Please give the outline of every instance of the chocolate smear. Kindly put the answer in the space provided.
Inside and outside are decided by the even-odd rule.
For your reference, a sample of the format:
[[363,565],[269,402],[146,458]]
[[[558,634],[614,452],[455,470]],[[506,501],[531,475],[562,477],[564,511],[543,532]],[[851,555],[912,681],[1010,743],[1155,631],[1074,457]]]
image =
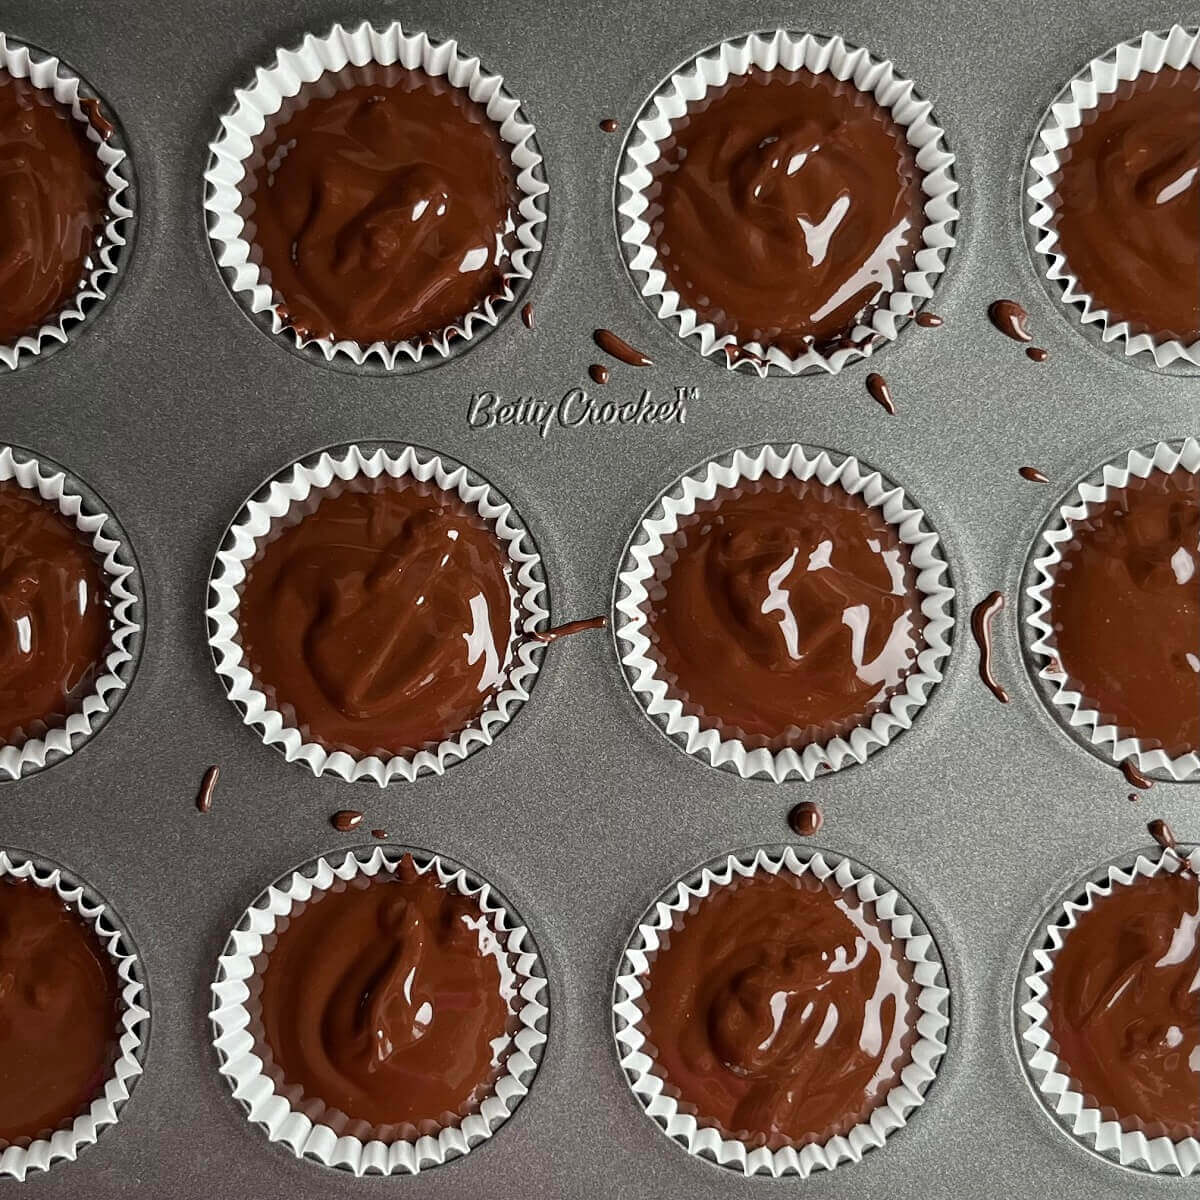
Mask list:
[[891,415],[896,415],[896,409],[890,389],[886,379],[881,374],[872,372],[866,378],[867,389],[873,399]]
[[1048,478],[1042,471],[1035,467],[1031,466],[1023,466],[1019,468],[1019,475],[1027,481],[1044,484],[1049,482]]
[[208,768],[203,777],[202,784],[196,800],[196,807],[202,813],[207,813],[211,811],[214,791],[219,778],[220,769],[218,765],[213,765]]
[[521,309],[521,319],[526,328],[532,330],[535,323],[533,305],[527,301]]
[[599,329],[594,332],[593,337],[597,346],[611,356],[628,365],[639,367],[653,366],[653,361],[646,355],[612,332],[606,329]]
[[993,591],[974,608],[970,624],[980,652],[979,673],[984,683],[1000,702],[1006,703],[1010,700],[1006,691],[995,678],[992,669],[992,619],[1004,608],[1004,598],[1001,592]]
[[536,632],[530,635],[531,639],[545,644],[549,644],[566,637],[591,629],[606,628],[609,619],[605,616],[597,616],[592,618],[576,620],[541,632]]

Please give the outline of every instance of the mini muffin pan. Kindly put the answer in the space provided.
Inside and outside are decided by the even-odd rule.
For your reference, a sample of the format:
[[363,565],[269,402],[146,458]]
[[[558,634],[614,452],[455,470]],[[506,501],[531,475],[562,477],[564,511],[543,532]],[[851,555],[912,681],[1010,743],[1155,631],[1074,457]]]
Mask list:
[[[85,745],[48,769],[0,786],[0,843],[64,864],[114,905],[139,951],[153,1023],[139,1084],[98,1143],[22,1185],[45,1197],[307,1200],[377,1196],[729,1200],[802,1188],[805,1196],[993,1200],[1047,1190],[1059,1200],[1148,1200],[1180,1194],[1180,1180],[1106,1162],[1065,1136],[1047,1116],[1024,1071],[1012,1010],[1028,939],[1072,883],[1097,865],[1150,852],[1146,821],[1164,817],[1186,845],[1200,839],[1196,784],[1160,780],[1133,803],[1121,772],[1072,740],[1043,703],[1021,650],[1021,576],[1037,537],[1073,484],[1134,448],[1196,435],[1200,380],[1121,361],[1078,335],[1076,318],[1043,288],[1027,244],[1023,169],[1046,108],[1085,63],[1145,31],[1200,24],[1200,7],[1147,0],[997,0],[986,6],[843,5],[824,0],[784,10],[741,0],[686,9],[615,0],[591,9],[521,0],[503,7],[420,0],[400,11],[300,4],[116,0],[97,8],[10,0],[3,30],[70,63],[116,113],[138,180],[136,237],[122,255],[122,284],[61,350],[3,375],[3,440],[70,466],[117,514],[142,573],[142,661],[121,705]],[[374,440],[419,445],[465,464],[513,503],[543,558],[552,625],[608,612],[624,545],[653,499],[698,463],[745,445],[803,443],[859,458],[918,497],[953,578],[955,638],[942,678],[910,730],[853,769],[779,784],[720,771],[669,746],[628,692],[611,635],[586,631],[545,648],[536,687],[499,737],[446,772],[377,788],[299,770],[246,728],[212,667],[204,616],[210,567],[230,522],[260,482],[323,447]],[[524,294],[492,334],[421,373],[331,370],[253,327],[216,268],[202,211],[207,152],[236,89],[306,35],[401,17],[406,30],[451,40],[502,78],[536,132],[546,178],[544,250]],[[956,244],[929,304],[942,327],[907,322],[885,354],[811,379],[722,371],[649,311],[624,266],[614,201],[625,136],[665,76],[709,46],[777,25],[843,40],[894,66],[935,109],[958,181]],[[357,849],[370,829],[471,867],[513,902],[542,955],[551,1015],[540,1069],[511,1119],[468,1155],[404,1179],[355,1178],[270,1144],[230,1096],[208,1022],[214,976],[227,936],[266,883],[317,857]],[[859,1161],[790,1184],[718,1169],[663,1137],[628,1085],[614,1036],[612,1006],[621,953],[649,905],[674,882],[731,849],[784,842],[877,869],[920,915],[942,961],[953,1019],[936,1078],[904,1127]],[[1008,600],[995,622],[994,671],[1011,698],[1004,706],[981,684],[969,613],[993,589]],[[1000,297],[1021,301],[1048,361],[1036,364],[988,323],[987,306]],[[787,811],[802,798],[820,804],[825,822],[812,847],[789,833]],[[654,360],[640,369],[608,358],[592,339],[604,327]],[[884,373],[899,413],[891,418],[866,390],[868,370]],[[221,766],[210,812],[197,811],[196,795],[209,766]],[[365,812],[358,835],[336,832],[329,817],[347,807]],[[1022,479],[1020,466],[1040,467],[1049,485]],[[611,368],[607,385],[589,380],[590,364]]]

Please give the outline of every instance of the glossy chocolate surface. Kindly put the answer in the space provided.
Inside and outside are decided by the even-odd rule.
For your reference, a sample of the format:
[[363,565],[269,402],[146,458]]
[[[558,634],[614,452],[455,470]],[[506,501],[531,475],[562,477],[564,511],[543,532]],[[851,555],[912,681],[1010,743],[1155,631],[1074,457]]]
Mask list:
[[789,476],[722,489],[668,536],[644,605],[651,658],[687,713],[754,748],[798,747],[846,734],[886,706],[915,668],[925,623],[908,550],[878,510],[842,489]]
[[516,608],[508,555],[492,528],[455,494],[412,480],[357,480],[314,494],[296,517],[273,528],[248,569],[238,612],[241,645],[256,683],[307,739],[357,755],[408,755],[457,735],[478,719],[504,682]]
[[1139,878],[1130,886],[1115,886],[1110,896],[1095,896],[1092,909],[1079,915],[1076,928],[1068,932],[1054,960],[1047,1003],[1050,1031],[1065,1071],[1088,1102],[1128,1131],[1141,1130],[1149,1137],[1200,1137],[1200,885],[1194,874],[1179,872]]
[[120,1020],[120,988],[115,963],[77,912],[67,906],[53,889],[8,877],[0,879],[0,1152],[9,1144],[25,1145],[68,1125],[101,1094],[119,1052]]
[[1180,70],[1167,69],[1124,83],[1086,114],[1072,140],[1057,178],[1057,209],[1055,225],[1067,264],[1097,308],[1109,310],[1111,322],[1128,321],[1134,331],[1189,344],[1200,339],[1200,69],[1190,66]]
[[0,743],[17,744],[63,725],[91,688],[110,642],[111,622],[108,594],[100,561],[73,524],[36,493],[8,479],[0,482]]
[[715,889],[676,920],[663,948],[652,954],[641,1023],[651,1054],[670,1094],[701,1124],[755,1147],[799,1146],[845,1134],[868,1117],[895,1084],[916,1040],[915,986],[901,950],[856,897],[836,886],[783,870],[776,877],[763,873]]
[[924,224],[920,172],[902,131],[873,99],[829,74],[754,70],[710,91],[677,120],[656,164],[647,215],[660,264],[683,303],[722,333],[796,356],[812,345],[837,341],[901,286],[904,273],[913,267]]
[[433,871],[419,873],[407,855],[394,871],[337,883],[301,907],[266,944],[257,964],[263,989],[251,1029],[264,1047],[268,1070],[280,1089],[300,1088],[305,1101],[321,1101],[330,1111],[319,1118],[340,1132],[392,1141],[430,1132],[430,1125],[454,1125],[480,1107],[502,1070],[511,1049],[518,995],[513,969],[476,902],[440,882]]
[[87,260],[104,228],[107,189],[94,145],[87,140],[86,125],[55,100],[51,92],[0,70],[0,265],[0,343],[11,343],[53,319],[75,295],[87,271]]
[[247,235],[259,251],[264,276],[275,290],[281,318],[307,336],[352,340],[363,344],[433,338],[505,291],[519,217],[519,196],[508,148],[484,108],[441,78],[405,68],[369,66],[326,75],[285,103],[255,144],[257,169],[248,176],[243,212],[248,221]]
[[1145,480],[1133,477],[1126,488],[1111,492],[1104,504],[1090,506],[1088,519],[1071,523],[1074,537],[1059,548],[1064,561],[1054,568],[1048,618],[1054,629],[1055,650],[1073,689],[1082,692],[1086,706],[1100,711],[1103,723],[1119,726],[1123,736],[1138,737],[1146,748],[1160,748],[1173,757],[1200,749],[1200,478],[1181,469],[1169,474],[1155,471]]

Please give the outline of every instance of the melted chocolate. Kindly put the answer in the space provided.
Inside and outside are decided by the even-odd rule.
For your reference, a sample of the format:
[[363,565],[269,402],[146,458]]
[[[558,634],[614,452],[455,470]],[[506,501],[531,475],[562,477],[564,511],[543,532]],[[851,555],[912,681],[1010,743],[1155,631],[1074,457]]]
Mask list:
[[120,1049],[120,986],[115,964],[93,931],[73,908],[68,907],[54,890],[8,877],[0,880],[0,1151],[50,1134],[68,1126],[100,1096]]
[[866,377],[866,387],[873,399],[891,415],[895,415],[896,409],[890,388],[884,376],[873,372]]
[[1048,483],[1049,479],[1042,471],[1035,467],[1031,466],[1024,466],[1019,468],[1019,474],[1025,480],[1037,483]]
[[95,98],[80,98],[78,102],[81,108],[86,114],[90,124],[102,141],[108,141],[115,131],[115,127],[103,112],[99,100]]
[[925,328],[936,328],[941,327],[944,323],[944,319],[939,315],[923,310],[916,315],[915,320],[918,325]]
[[994,301],[989,307],[988,314],[993,325],[1001,332],[1011,339],[1024,343],[1031,342],[1032,336],[1027,329],[1028,313],[1017,301],[1004,299]]
[[649,190],[652,238],[669,286],[719,334],[793,355],[835,340],[867,319],[913,268],[925,221],[920,171],[903,132],[872,97],[826,73],[755,70],[710,90],[675,122],[652,169],[655,179]]
[[588,373],[590,377],[596,384],[601,385],[607,384],[610,378],[610,372],[608,367],[598,364],[594,364],[588,367]]
[[1144,775],[1131,759],[1121,760],[1120,768],[1126,780],[1130,786],[1143,790],[1147,790],[1153,786],[1153,780]]
[[1099,711],[1102,724],[1118,726],[1121,737],[1137,737],[1145,749],[1162,748],[1171,758],[1200,749],[1200,478],[1180,468],[1171,474],[1155,471],[1146,479],[1132,477],[1125,488],[1111,491],[1105,503],[1089,505],[1086,519],[1071,522],[1072,538],[1059,547],[1063,562],[1054,567],[1049,609],[1057,653],[1072,688],[1083,694],[1085,707]]
[[608,133],[616,132],[619,128],[619,124],[617,120],[613,118],[604,118],[599,123],[599,127],[603,132]]
[[434,870],[419,873],[407,854],[394,872],[338,882],[295,910],[255,963],[263,984],[251,1027],[278,1088],[299,1088],[305,1102],[322,1102],[327,1110],[317,1118],[342,1133],[390,1142],[430,1132],[429,1125],[457,1125],[489,1096],[512,1048],[519,991],[512,966],[475,902],[439,881]]
[[0,744],[18,744],[65,724],[91,689],[108,648],[111,629],[109,599],[101,563],[73,523],[33,492],[8,479],[0,482]]
[[997,699],[1006,704],[1009,700],[1008,692],[997,682],[992,669],[992,619],[1004,608],[1004,598],[1001,592],[994,591],[976,606],[972,613],[971,622],[973,634],[977,643],[980,657],[979,672],[981,679]]
[[653,365],[653,361],[646,355],[612,332],[606,329],[594,330],[593,338],[597,346],[606,353],[625,364],[638,367],[648,367]]
[[388,838],[388,833],[386,830],[377,828],[371,830],[371,836],[376,839],[381,840]]
[[1032,361],[1036,363],[1043,363],[1048,359],[1049,355],[1047,350],[1041,347],[1029,346],[1025,352],[1027,357]]
[[1094,308],[1108,310],[1112,322],[1128,321],[1134,333],[1146,332],[1160,339],[1176,338],[1187,344],[1200,339],[1200,143],[1200,69],[1190,65],[1179,71],[1167,68],[1124,83],[1084,115],[1083,124],[1074,131],[1057,178],[1055,226],[1061,250],[1084,292],[1092,295]]
[[609,622],[606,616],[597,616],[592,618],[576,620],[547,630],[530,635],[532,639],[545,644],[549,644],[568,636],[593,629],[605,628]]
[[674,697],[704,724],[753,748],[797,747],[847,734],[887,705],[916,667],[925,622],[907,548],[878,511],[844,490],[788,476],[721,490],[667,536],[644,607],[651,655]]
[[492,528],[453,493],[411,480],[359,478],[313,495],[302,516],[272,527],[248,569],[239,607],[240,640],[256,683],[306,739],[353,754],[408,755],[452,738],[475,722],[504,682],[516,609],[509,559]]
[[353,340],[362,344],[431,339],[505,293],[511,272],[520,197],[506,144],[483,108],[462,90],[419,70],[371,65],[327,74],[286,101],[256,141],[256,156],[244,184],[247,231],[279,303],[280,316],[305,336]]
[[799,1146],[846,1134],[879,1106],[909,1061],[918,1013],[910,969],[901,950],[854,894],[784,870],[777,877],[761,873],[716,889],[676,919],[662,949],[652,953],[641,1022],[666,1088],[699,1123],[754,1147]]
[[89,258],[104,230],[107,191],[102,168],[82,123],[48,91],[0,70],[0,158],[4,165],[4,184],[0,196],[0,343],[11,344],[49,322],[72,300],[89,271]]
[[220,769],[216,764],[208,768],[203,778],[201,787],[196,800],[196,807],[202,813],[210,813],[212,806],[214,793],[219,777]]
[[526,328],[532,330],[535,324],[534,315],[532,304],[527,302],[523,306],[521,310],[521,319]]
[[798,836],[805,837],[814,836],[823,826],[823,814],[821,808],[813,801],[802,801],[794,806],[789,813],[788,819],[790,827]]
[[1176,1140],[1200,1136],[1200,1008],[1195,986],[1200,970],[1200,887],[1189,873],[1160,873],[1152,877],[1136,876],[1134,884],[1114,886],[1111,896],[1095,895],[1092,908],[1079,914],[1055,958],[1047,1002],[1050,1032],[1065,1072],[1091,1105],[1128,1131],[1141,1130],[1149,1137],[1166,1136]]
[[361,811],[353,810],[339,810],[331,817],[331,823],[338,832],[351,832],[360,826],[364,819],[364,815]]

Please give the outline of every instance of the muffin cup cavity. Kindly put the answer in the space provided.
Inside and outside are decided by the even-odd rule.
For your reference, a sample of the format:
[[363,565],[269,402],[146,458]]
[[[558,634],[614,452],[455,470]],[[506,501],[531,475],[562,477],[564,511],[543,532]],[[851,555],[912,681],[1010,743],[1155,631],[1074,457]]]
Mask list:
[[[546,973],[532,936],[508,903],[486,882],[442,856],[391,846],[368,847],[316,859],[268,887],[243,914],[219,959],[210,1017],[221,1071],[251,1122],[263,1129],[270,1141],[286,1144],[295,1155],[359,1175],[411,1174],[458,1158],[492,1136],[522,1101],[537,1071],[547,1037],[549,1002]],[[458,1125],[444,1127],[411,1140],[381,1141],[340,1134],[322,1121],[326,1111],[320,1100],[305,1100],[302,1111],[277,1091],[258,1054],[249,1005],[256,980],[256,961],[279,922],[317,893],[361,875],[370,878],[393,870],[404,855],[410,853],[420,873],[435,872],[437,879],[475,902],[507,954],[519,983],[518,1027],[502,1073],[476,1113],[464,1117]]]
[[[795,777],[809,781],[819,774],[862,762],[910,726],[940,679],[951,646],[954,594],[939,539],[901,488],[853,457],[794,444],[749,446],[707,461],[675,482],[650,505],[627,544],[614,589],[613,628],[620,661],[632,694],[654,724],[679,748],[712,766],[749,778],[767,779],[778,783]],[[925,624],[915,667],[886,706],[842,737],[776,750],[749,747],[687,712],[650,654],[645,606],[667,538],[704,502],[742,482],[790,476],[844,490],[878,511],[908,549]]]
[[[438,363],[470,346],[515,309],[528,286],[542,250],[548,189],[534,130],[500,76],[485,72],[477,58],[465,56],[455,41],[433,42],[426,33],[406,33],[398,21],[378,29],[365,21],[352,30],[336,24],[324,38],[309,34],[298,47],[279,50],[273,64],[257,69],[253,82],[235,92],[233,107],[221,118],[221,131],[209,145],[204,204],[214,259],[236,300],[258,325],[316,361],[389,371]],[[280,316],[281,298],[265,279],[254,245],[246,236],[242,186],[251,171],[256,139],[287,100],[328,73],[370,64],[397,65],[445,79],[484,108],[508,148],[520,198],[516,245],[509,258],[503,294],[484,303],[433,337],[366,344],[351,340],[307,336]]]
[[84,1147],[93,1144],[108,1126],[114,1125],[142,1073],[150,1016],[140,960],[126,933],[105,902],[93,890],[64,869],[16,850],[0,850],[0,879],[22,880],[53,892],[93,930],[99,944],[112,958],[121,988],[121,1008],[117,1054],[100,1095],[66,1128],[57,1130],[49,1137],[31,1141],[27,1146],[12,1144],[0,1151],[0,1174],[22,1182],[29,1174],[48,1170],[58,1160],[74,1161]]
[[[383,787],[395,779],[411,781],[425,774],[439,774],[477,749],[490,744],[528,698],[539,668],[544,645],[529,637],[548,616],[548,600],[542,560],[525,525],[507,500],[483,479],[447,457],[401,443],[357,443],[330,448],[285,467],[244,504],[229,529],[214,560],[209,583],[207,616],[210,647],[218,675],[246,724],[256,729],[264,742],[279,749],[288,761],[302,763],[316,775],[328,774],[349,781],[370,780]],[[515,599],[507,662],[501,686],[475,723],[435,747],[407,756],[354,755],[309,741],[268,699],[249,668],[239,637],[240,588],[262,540],[280,519],[338,481],[358,479],[410,479],[431,484],[456,496],[490,525],[511,567]]]
[[[1103,1112],[1074,1088],[1069,1067],[1060,1060],[1050,1029],[1048,996],[1053,984],[1056,957],[1082,915],[1093,908],[1097,900],[1142,880],[1185,869],[1174,852],[1164,851],[1150,858],[1143,853],[1097,869],[1072,889],[1040,922],[1022,963],[1015,1007],[1018,1042],[1028,1081],[1045,1110],[1064,1131],[1085,1148],[1114,1164],[1150,1173],[1186,1176],[1200,1175],[1200,1141],[1193,1137],[1177,1140],[1166,1137],[1148,1137],[1140,1130],[1128,1130],[1108,1112]],[[1178,850],[1194,871],[1200,870],[1200,848]]]
[[[630,275],[647,305],[684,340],[693,340],[702,356],[718,355],[728,369],[746,368],[760,375],[833,373],[870,355],[877,346],[892,341],[932,295],[955,243],[957,185],[953,173],[955,159],[946,146],[944,133],[934,118],[931,104],[918,95],[912,82],[899,75],[892,64],[838,38],[780,30],[755,33],[721,43],[681,65],[652,93],[632,126],[619,166],[615,200],[619,238]],[[815,346],[796,356],[754,341],[741,345],[732,334],[723,334],[684,303],[661,267],[651,226],[653,169],[671,132],[671,122],[687,113],[688,106],[734,77],[754,70],[806,70],[815,74],[827,73],[872,97],[903,131],[920,170],[926,220],[912,270],[905,274],[902,288],[884,295],[865,323],[846,332],[854,344],[823,350]]]
[[1063,550],[1073,541],[1072,522],[1084,520],[1136,478],[1147,479],[1155,472],[1169,474],[1181,470],[1200,477],[1200,440],[1188,438],[1181,441],[1161,442],[1135,450],[1102,466],[1073,488],[1054,510],[1036,540],[1025,569],[1022,590],[1022,629],[1026,660],[1039,693],[1056,720],[1075,741],[1116,767],[1127,761],[1148,777],[1165,781],[1200,781],[1200,752],[1195,751],[1174,757],[1104,721],[1102,714],[1090,707],[1065,671],[1057,653],[1051,598],[1056,569],[1063,560]]
[[1158,339],[1152,332],[1135,332],[1127,321],[1117,319],[1083,287],[1064,255],[1055,225],[1058,200],[1057,176],[1067,156],[1073,134],[1104,99],[1132,80],[1168,69],[1200,67],[1200,30],[1176,25],[1164,32],[1147,32],[1093,59],[1064,87],[1049,108],[1032,142],[1025,177],[1027,232],[1038,272],[1051,294],[1076,313],[1084,331],[1093,331],[1097,341],[1130,360],[1142,356],[1159,368],[1184,369],[1200,365],[1200,341],[1187,345],[1173,338]]
[[53,318],[45,321],[38,329],[9,344],[0,344],[0,363],[14,370],[66,344],[77,331],[107,300],[118,281],[133,230],[133,173],[119,128],[105,104],[106,135],[101,134],[84,105],[99,102],[90,86],[61,61],[0,31],[0,69],[47,92],[81,124],[100,164],[106,189],[106,213],[100,236],[85,263],[85,271],[75,292]]
[[[670,887],[642,917],[623,953],[614,987],[613,1020],[618,1053],[628,1083],[641,1105],[662,1131],[693,1154],[746,1176],[805,1176],[859,1160],[870,1150],[881,1146],[922,1105],[948,1046],[950,994],[936,943],[905,899],[879,876],[841,856],[823,851],[802,851],[790,846],[757,848],[729,854],[703,866]],[[873,911],[883,929],[899,944],[911,969],[917,1009],[916,1038],[899,1080],[867,1119],[847,1134],[797,1148],[753,1148],[700,1123],[669,1094],[643,1031],[641,1001],[655,954],[679,914],[732,881],[762,873],[777,875],[784,872],[811,876],[851,893]]]
[[68,757],[101,728],[123,699],[136,669],[141,650],[142,587],[137,564],[124,532],[94,494],[55,463],[12,445],[0,445],[0,481],[11,481],[34,494],[74,525],[96,555],[108,590],[112,629],[106,653],[98,665],[94,681],[62,725],[19,742],[0,746],[0,779],[17,780]]

